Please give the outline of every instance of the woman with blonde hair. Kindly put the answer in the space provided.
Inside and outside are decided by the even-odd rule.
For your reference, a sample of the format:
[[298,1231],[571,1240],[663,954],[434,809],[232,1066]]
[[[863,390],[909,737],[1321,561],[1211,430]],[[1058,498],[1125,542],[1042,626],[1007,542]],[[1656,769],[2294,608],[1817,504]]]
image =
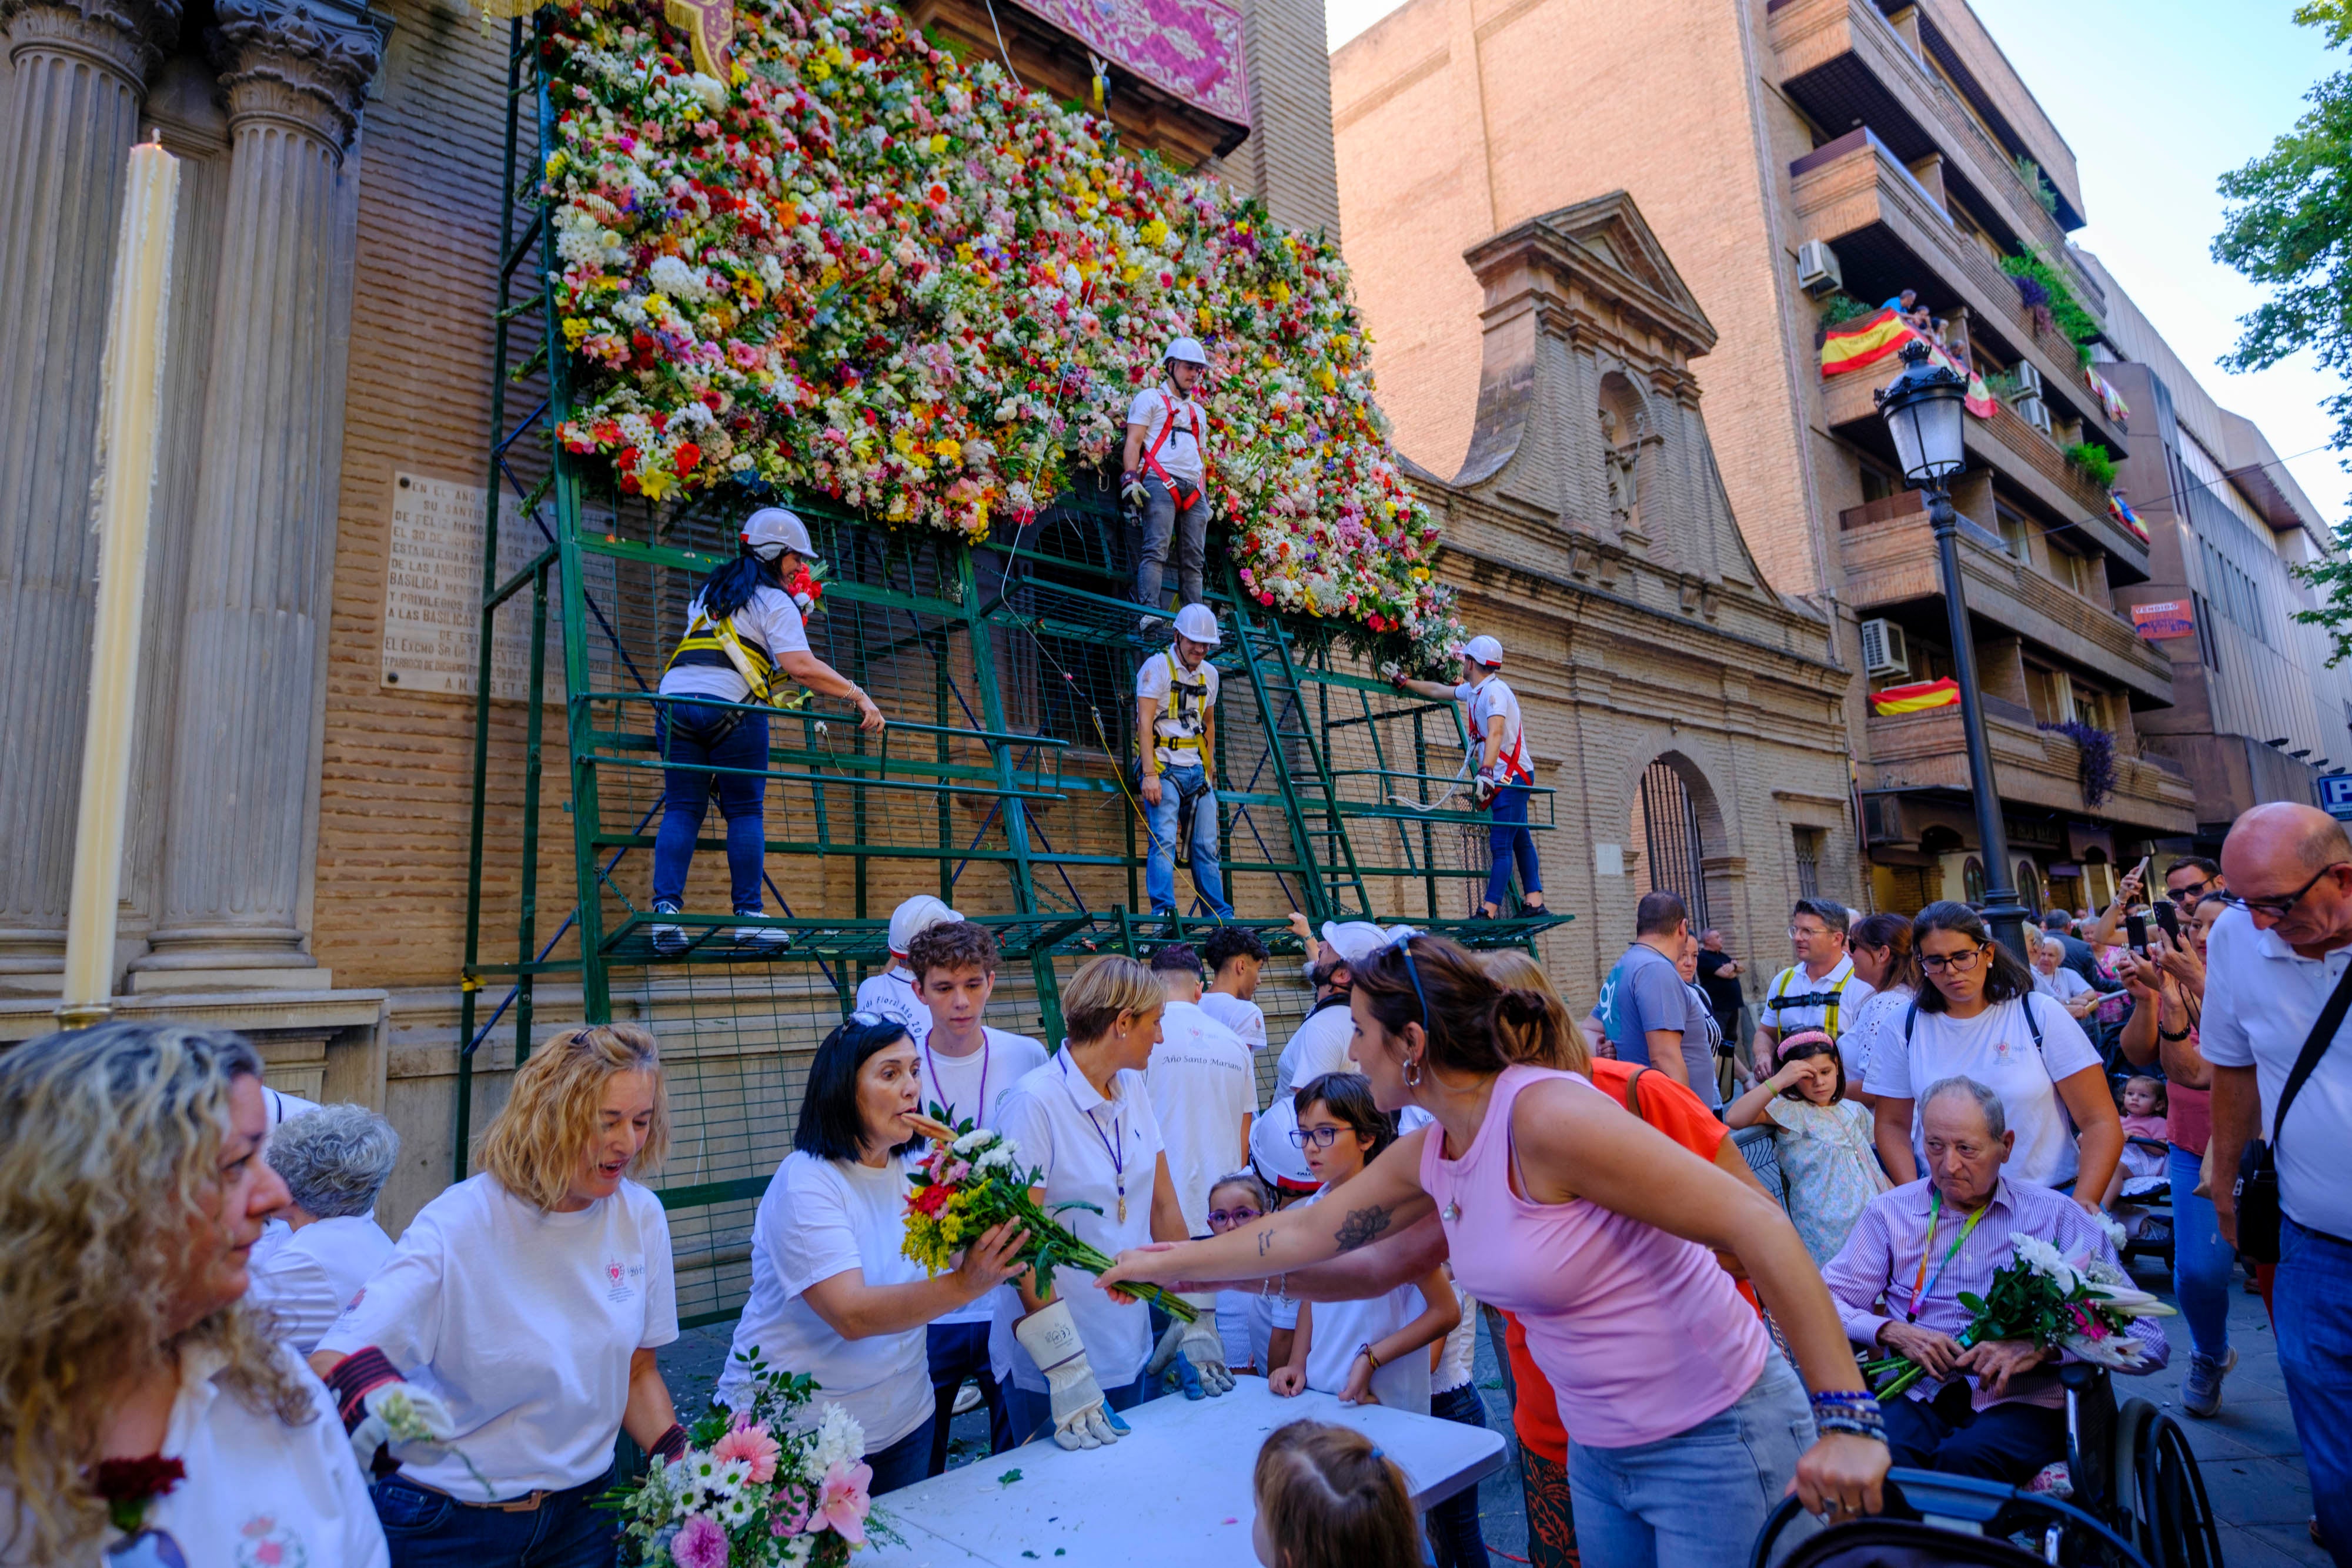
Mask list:
[[[611,1568],[618,1547],[614,1521],[593,1508],[612,1480],[619,1431],[665,1458],[683,1452],[685,1442],[655,1351],[678,1337],[670,1239],[659,1198],[634,1179],[659,1164],[668,1135],[659,1051],[646,1030],[618,1024],[568,1029],[540,1046],[520,1070],[478,1150],[482,1174],[446,1190],[415,1217],[387,1262],[322,1341],[311,1363],[329,1381],[356,1452],[369,1461],[386,1445],[397,1468],[376,1485],[375,1502],[396,1568],[485,1568],[527,1562],[534,1568]],[[398,1392],[436,1423],[442,1442],[402,1442],[391,1437],[386,1401]]]
[[[1061,997],[1068,1035],[1055,1057],[1024,1075],[998,1103],[995,1125],[1041,1173],[1033,1195],[1084,1241],[1109,1256],[1155,1240],[1181,1241],[1188,1234],[1143,1074],[1160,1033],[1166,990],[1150,970],[1132,958],[1107,954],[1083,966]],[[1034,1271],[1015,1277],[1017,1298],[1001,1297],[990,1350],[1001,1383],[1006,1383],[1015,1439],[1024,1442],[1049,1426],[1055,1441],[1066,1448],[1095,1448],[1116,1440],[1127,1428],[1114,1415],[1140,1402],[1145,1391],[1143,1367],[1152,1350],[1148,1307],[1085,1287],[1066,1265],[1055,1270],[1054,1288],[1040,1294]],[[1183,1354],[1223,1375],[1202,1380],[1215,1393],[1230,1385],[1210,1292],[1198,1298],[1202,1318],[1181,1336]]]
[[228,1568],[240,1552],[274,1544],[277,1561],[371,1566],[387,1562],[383,1537],[327,1393],[291,1351],[272,1343],[266,1317],[245,1306],[248,1255],[268,1215],[289,1201],[285,1184],[260,1156],[269,1126],[257,1052],[236,1034],[165,1025],[114,1023],[26,1043],[0,1060],[0,1563],[90,1563],[120,1548],[131,1561]]

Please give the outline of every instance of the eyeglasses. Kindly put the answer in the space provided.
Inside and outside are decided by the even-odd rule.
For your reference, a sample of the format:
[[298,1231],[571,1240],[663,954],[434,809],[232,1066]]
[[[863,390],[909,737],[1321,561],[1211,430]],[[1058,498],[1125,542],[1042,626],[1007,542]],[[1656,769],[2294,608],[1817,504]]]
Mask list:
[[2246,898],[2225,891],[2219,895],[2228,906],[2244,908],[2251,915],[2264,915],[2274,920],[2284,919],[2322,879],[2347,863],[2339,862],[2324,867],[2293,894],[2281,898]]
[[1247,1207],[1232,1209],[1212,1209],[1207,1216],[1210,1225],[1216,1229],[1245,1224],[1262,1216],[1263,1210]]
[[1827,936],[1832,934],[1828,928],[1820,926],[1809,927],[1792,925],[1788,928],[1787,934],[1791,939],[1801,940]]
[[1980,946],[1972,947],[1963,952],[1948,955],[1921,955],[1917,960],[1922,970],[1930,974],[1948,970],[1956,973],[1964,973],[1974,968],[1982,957],[1986,948]]
[[2212,885],[2210,878],[2201,880],[2193,886],[2168,890],[2168,896],[2177,904],[2189,904],[2202,896]]
[[1335,1126],[1290,1129],[1287,1135],[1293,1145],[1303,1150],[1311,1145],[1319,1149],[1328,1149],[1333,1146],[1337,1138],[1344,1129]]

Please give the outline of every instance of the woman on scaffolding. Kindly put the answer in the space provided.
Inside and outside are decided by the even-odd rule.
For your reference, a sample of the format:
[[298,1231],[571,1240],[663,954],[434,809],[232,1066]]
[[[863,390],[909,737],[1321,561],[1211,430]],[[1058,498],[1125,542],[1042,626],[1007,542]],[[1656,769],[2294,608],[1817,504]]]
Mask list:
[[[656,705],[656,742],[666,765],[663,813],[654,849],[654,908],[658,916],[681,912],[688,874],[710,795],[715,789],[724,820],[733,914],[761,918],[764,840],[763,805],[770,742],[766,707],[783,706],[779,689],[786,678],[821,695],[850,697],[861,710],[860,728],[878,732],[887,721],[865,690],[811,653],[800,606],[786,587],[804,566],[819,566],[803,519],[782,507],[763,507],[748,517],[740,534],[740,557],[715,570],[689,606],[687,630],[664,673]],[[731,927],[724,940],[736,946],[775,952],[788,944],[787,932],[754,924]],[[663,921],[651,927],[654,945],[663,954],[683,953],[690,944],[686,927]]]
[[1544,907],[1539,860],[1528,825],[1532,762],[1516,695],[1497,674],[1504,659],[1501,643],[1489,634],[1472,637],[1460,653],[1464,681],[1459,686],[1411,679],[1399,671],[1390,676],[1397,691],[1463,704],[1469,742],[1479,750],[1470,789],[1473,805],[1490,811],[1490,873],[1479,917],[1494,919],[1501,915],[1515,865],[1521,876],[1521,902],[1529,913],[1540,913]]

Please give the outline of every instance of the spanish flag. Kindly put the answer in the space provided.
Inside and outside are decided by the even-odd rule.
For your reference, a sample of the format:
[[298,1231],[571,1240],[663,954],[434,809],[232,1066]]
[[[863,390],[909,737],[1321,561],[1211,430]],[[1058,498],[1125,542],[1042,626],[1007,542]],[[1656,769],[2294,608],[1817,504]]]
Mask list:
[[2122,496],[2110,492],[2108,508],[2111,517],[2144,542],[2150,540],[2150,534]]
[[1921,336],[1890,307],[1867,317],[1856,318],[1826,329],[1821,350],[1822,372],[1826,377],[1866,368],[1892,357],[1906,343]]
[[1871,695],[1874,713],[1879,716],[1892,716],[1927,711],[1958,704],[1960,699],[1956,681],[1948,677],[1938,681],[1886,688]]

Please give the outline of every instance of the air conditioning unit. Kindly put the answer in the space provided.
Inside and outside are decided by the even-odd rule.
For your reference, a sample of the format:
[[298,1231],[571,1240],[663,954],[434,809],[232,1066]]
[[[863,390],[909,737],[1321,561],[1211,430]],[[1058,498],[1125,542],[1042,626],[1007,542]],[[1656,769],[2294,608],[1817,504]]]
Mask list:
[[2027,423],[2045,434],[2049,434],[2052,429],[2051,416],[2047,405],[2039,396],[2021,398],[2014,404],[2017,414]]
[[1805,242],[1798,248],[1797,262],[1800,286],[1809,296],[1819,297],[1842,287],[1842,271],[1836,254],[1825,241],[1813,240]]
[[2019,399],[2031,398],[2039,399],[2043,393],[2044,384],[2039,371],[2030,361],[2021,360],[2015,364],[2012,371],[2017,382]]
[[1905,633],[1900,626],[1882,618],[1864,620],[1859,627],[1864,667],[1870,676],[1907,674],[1910,671]]
[[1903,824],[1899,799],[1893,796],[1870,795],[1863,799],[1864,831],[1867,841],[1873,844],[1901,844],[1909,841]]

